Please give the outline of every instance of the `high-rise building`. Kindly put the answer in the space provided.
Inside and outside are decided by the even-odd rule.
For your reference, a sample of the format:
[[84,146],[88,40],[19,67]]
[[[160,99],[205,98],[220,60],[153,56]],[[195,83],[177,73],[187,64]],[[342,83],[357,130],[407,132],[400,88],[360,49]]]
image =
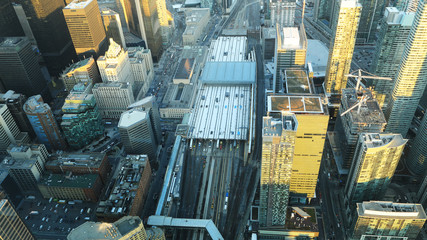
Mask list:
[[35,239],[32,235],[30,231],[24,223],[20,218],[14,208],[7,199],[0,199],[0,239],[17,240],[33,240]]
[[380,199],[384,195],[387,188],[391,181],[405,145],[407,141],[399,134],[362,133],[359,138],[354,156],[354,159],[348,177],[345,190],[347,198],[351,204],[368,200]]
[[134,76],[131,70],[131,67],[127,51],[125,50],[110,37],[109,42],[110,44],[108,50],[105,54],[105,56],[100,56],[97,61],[97,63],[100,73],[102,79],[104,83],[111,82],[118,82],[129,83],[133,88],[134,80]]
[[101,78],[99,73],[96,62],[93,57],[90,57],[72,64],[64,70],[60,76],[60,78],[63,82],[68,92],[70,92],[76,84],[81,83],[85,85],[89,85],[101,82]]
[[97,1],[93,0],[74,0],[63,9],[64,16],[72,39],[75,50],[78,55],[87,57],[92,56],[97,56],[102,53],[106,36],[101,17]]
[[67,236],[67,240],[87,240],[91,239],[120,240],[165,240],[164,234],[162,230],[158,228],[150,228],[145,231],[142,220],[138,217],[134,216],[126,216],[121,218],[113,223],[99,222],[86,222],[71,231]]
[[126,153],[137,154],[147,154],[151,160],[156,160],[157,141],[153,127],[151,121],[149,112],[141,109],[133,109],[123,113],[118,124],[121,140],[125,149]]
[[0,89],[6,90],[13,90],[28,96],[38,94],[42,94],[45,98],[49,98],[49,91],[47,87],[47,82],[44,77],[38,64],[36,53],[33,51],[30,43],[26,37],[11,37],[9,38],[0,38],[0,80],[1,84]]
[[40,179],[45,170],[44,165],[47,160],[48,154],[46,147],[42,144],[23,144],[21,145],[10,145],[7,150],[9,156],[5,157],[0,163],[0,168],[8,170],[11,176],[15,181],[19,187],[21,191],[26,193],[35,191],[37,188],[37,183]]
[[384,131],[386,124],[385,118],[377,101],[373,98],[370,90],[364,89],[360,91],[357,91],[353,88],[342,89],[341,106],[340,104],[339,114],[342,114],[359,102],[363,96],[368,98],[365,103],[362,103],[361,108],[357,107],[344,115],[338,117],[335,126],[335,131],[340,138],[341,152],[343,158],[341,163],[336,159],[337,164],[340,166],[339,168],[349,169],[351,165],[359,136],[360,133],[368,132],[369,133],[381,133]]
[[350,240],[369,239],[379,239],[383,238],[387,239],[416,239],[426,220],[427,219],[426,214],[421,204],[384,202],[380,201],[371,201],[367,202],[357,203],[356,219],[353,224],[351,237]]
[[14,120],[21,132],[27,132],[32,139],[35,135],[35,134],[29,121],[23,109],[23,105],[24,105],[27,99],[23,94],[16,93],[12,90],[10,90],[3,94],[0,94],[0,104],[6,104]]
[[313,87],[304,71],[299,70],[295,71],[287,70],[290,72],[285,74],[287,94],[283,96],[267,96],[268,112],[275,112],[288,111],[295,113],[298,123],[298,127],[296,135],[295,146],[292,168],[292,172],[290,184],[290,193],[292,198],[301,200],[314,198],[322,156],[329,118],[328,108],[325,104],[324,96],[315,94],[314,93]]
[[151,51],[142,47],[131,47],[127,49],[132,72],[134,77],[134,89],[137,89],[142,96],[145,96],[154,78],[153,59],[152,61]]
[[425,114],[421,123],[419,129],[410,149],[408,154],[405,160],[406,165],[410,172],[416,175],[421,176],[425,175],[427,168],[427,114]]
[[373,43],[376,38],[377,27],[380,21],[383,16],[385,7],[386,7],[389,1],[385,0],[358,0],[362,7],[360,14],[360,19],[358,28],[357,33],[357,43]]
[[394,6],[395,6],[401,11],[408,12],[416,12],[419,2],[419,0],[396,0]]
[[[385,77],[394,78],[396,74],[396,69],[398,69],[404,51],[405,45],[407,39],[414,20],[415,13],[407,13],[400,11],[393,7],[387,7],[384,16],[379,32],[373,62],[371,67],[371,71],[378,76]],[[386,105],[391,95],[393,88],[393,81],[377,80],[373,80],[371,85],[373,86],[376,98],[384,111],[387,107]]]
[[[347,82],[347,78],[345,75],[349,73],[356,38],[356,34],[360,17],[361,6],[357,0],[342,0],[339,7],[338,20],[333,29],[333,37],[331,41],[325,80],[325,88],[327,95],[341,95],[341,89],[346,88]],[[339,97],[334,100],[339,101]]]
[[71,39],[67,27],[62,10],[65,6],[64,0],[14,0],[13,2],[21,5],[24,11],[40,51],[51,75],[55,76],[60,73],[65,66],[75,58],[75,53]]
[[276,25],[279,25],[279,28],[286,27],[294,27],[295,23],[296,0],[270,0],[270,9],[271,27],[276,27]]
[[127,27],[128,31],[133,34],[145,41],[146,44],[147,40],[142,14],[142,9],[141,5],[140,0],[117,0],[121,2],[120,3],[121,7],[123,10]]
[[271,116],[263,117],[262,155],[261,166],[260,191],[260,211],[259,216],[261,226],[266,227],[285,224],[287,209],[289,198],[289,192],[296,135],[298,123],[294,113],[281,113],[271,114],[277,116]]
[[38,142],[44,144],[48,150],[62,150],[66,148],[66,143],[61,133],[57,123],[50,108],[48,104],[44,103],[42,98],[39,94],[34,96],[30,97],[24,105],[23,108],[36,134]]
[[92,90],[95,97],[99,112],[104,119],[119,119],[122,113],[125,112],[129,105],[134,102],[134,97],[131,85],[127,83],[111,82],[109,83],[99,83],[95,84]]
[[148,96],[150,97],[146,97],[141,100],[134,103],[129,106],[128,109],[137,109],[146,111],[149,115],[151,122],[151,126],[153,130],[155,138],[156,144],[160,144],[162,133],[161,135],[160,114],[159,109],[154,96]]
[[36,40],[32,31],[28,20],[25,12],[22,5],[21,4],[13,3],[12,4],[19,21],[20,25],[20,26],[24,32],[25,36],[29,39],[30,43],[34,46],[37,46],[37,44]]
[[62,117],[61,127],[68,144],[71,148],[80,149],[89,144],[94,140],[104,134],[104,129],[101,116],[100,115],[97,108],[95,98],[93,94],[79,93],[72,92],[68,95],[62,108],[64,114]]
[[295,67],[301,67],[305,66],[307,46],[307,39],[303,23],[298,27],[288,27],[280,28],[277,26],[276,48],[275,57],[275,72],[273,78],[273,92],[282,92],[284,91],[282,87],[280,73],[283,69]]
[[425,175],[417,193],[415,200],[417,202],[423,205],[424,208],[427,204],[427,175]]
[[392,95],[386,109],[385,114],[388,123],[386,129],[387,132],[403,134],[401,136],[406,136],[417,107],[426,87],[427,81],[427,62],[425,58],[427,54],[427,0],[420,0],[417,11],[415,15],[415,19],[406,42],[404,52],[398,71],[394,80],[394,85]]
[[141,2],[143,22],[145,31],[146,39],[146,45],[151,51],[154,60],[156,61],[160,58],[162,51],[162,34],[160,28],[160,24],[157,7],[156,1],[150,0],[140,0]]
[[174,20],[172,15],[167,9],[165,0],[156,0],[158,14],[160,26],[161,35],[162,35],[163,46],[167,46],[173,33],[174,27]]
[[8,199],[12,205],[17,206],[18,206],[24,197],[24,195],[20,189],[18,184],[13,178],[10,174],[8,169],[0,169],[0,199],[5,198],[3,199]]
[[0,37],[13,37],[24,36],[24,32],[21,26],[18,18],[16,14],[13,6],[11,1],[2,1],[0,4]]
[[7,148],[11,144],[18,144],[27,143],[30,141],[28,133],[21,132],[17,125],[8,108],[6,104],[0,104],[0,153],[5,153]]
[[103,8],[101,11],[101,15],[104,27],[104,29],[106,33],[106,39],[110,39],[111,38],[116,42],[122,47],[125,48],[126,46],[123,31],[119,14],[112,10],[108,8]]

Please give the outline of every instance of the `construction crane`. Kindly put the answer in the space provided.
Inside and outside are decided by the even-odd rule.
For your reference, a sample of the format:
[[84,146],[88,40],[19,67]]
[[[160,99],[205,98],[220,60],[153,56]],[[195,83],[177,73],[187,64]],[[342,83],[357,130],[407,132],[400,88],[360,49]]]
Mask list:
[[[351,74],[347,74],[344,76],[349,77],[353,77],[357,79],[356,90],[357,92],[359,89],[360,83],[362,79],[369,79],[386,80],[392,80],[391,78],[385,77],[376,76],[368,72],[361,70],[363,69],[359,69],[355,71],[354,70]],[[369,75],[362,75],[362,71],[363,72],[367,74],[371,74]],[[353,74],[357,71],[359,73],[356,75]],[[362,86],[365,88],[363,85]]]
[[360,109],[363,103],[364,104],[369,98],[369,96],[365,95],[363,95],[359,101],[347,110],[340,115],[341,116],[343,116],[355,108],[358,107],[358,111],[357,109],[358,114],[360,114]]

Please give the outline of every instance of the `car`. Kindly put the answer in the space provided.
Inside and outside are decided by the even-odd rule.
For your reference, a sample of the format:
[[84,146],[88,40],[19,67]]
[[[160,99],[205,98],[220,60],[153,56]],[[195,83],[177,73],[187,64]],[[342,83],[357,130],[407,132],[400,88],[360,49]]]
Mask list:
[[49,218],[45,218],[47,219],[44,221],[49,222]]
[[75,221],[78,221],[80,218],[78,215],[75,219]]
[[63,218],[61,218],[59,222],[60,223],[64,222],[63,221]]
[[42,221],[45,221],[46,217],[44,217],[43,216]]
[[28,220],[29,219],[29,215],[28,214],[25,218],[25,220]]
[[40,225],[39,230],[41,231],[43,229],[43,225]]
[[71,230],[71,228],[68,228],[67,232],[70,232]]
[[52,226],[48,226],[47,231],[50,231],[51,227]]

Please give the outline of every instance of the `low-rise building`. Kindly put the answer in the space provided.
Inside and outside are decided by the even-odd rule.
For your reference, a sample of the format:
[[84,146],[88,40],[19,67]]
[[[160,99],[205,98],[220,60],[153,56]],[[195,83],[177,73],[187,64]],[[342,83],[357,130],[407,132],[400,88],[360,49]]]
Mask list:
[[115,221],[124,216],[140,216],[142,210],[144,205],[146,196],[148,192],[151,178],[151,167],[147,155],[127,155],[126,158],[121,160],[118,167],[120,170],[117,176],[112,176],[115,180],[114,185],[110,188],[108,188],[109,194],[107,198],[99,202],[99,206],[96,210],[96,215],[99,220],[110,222]]
[[186,24],[187,26],[185,30],[182,35],[184,45],[195,45],[199,39],[203,37],[202,34],[204,30],[209,22],[210,18],[210,9],[208,8],[189,8],[185,10],[186,18]]
[[100,176],[97,174],[92,174],[74,175],[70,172],[67,174],[47,174],[42,177],[37,185],[38,188],[44,198],[53,198],[69,200],[79,200],[86,201],[97,202],[102,190],[103,186]]
[[111,168],[108,158],[107,153],[102,153],[92,152],[90,153],[63,153],[58,155],[54,154],[50,157],[48,162],[46,162],[45,166],[47,171],[54,173],[60,174],[64,174],[67,172],[71,172],[74,174],[98,174],[101,178],[103,184],[107,184],[107,178],[110,172]]
[[72,64],[65,69],[60,76],[60,79],[64,82],[65,88],[70,92],[77,83],[83,83],[87,85],[101,82],[101,78],[99,74],[97,65],[93,57],[90,57]]

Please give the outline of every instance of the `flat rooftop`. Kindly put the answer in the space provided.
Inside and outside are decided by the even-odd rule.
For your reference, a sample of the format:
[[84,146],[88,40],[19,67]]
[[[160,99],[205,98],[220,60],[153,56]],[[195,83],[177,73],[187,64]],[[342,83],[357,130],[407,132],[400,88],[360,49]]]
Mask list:
[[237,62],[242,61],[246,61],[247,37],[238,36],[236,37],[218,37],[218,39],[212,41],[209,50],[207,61]]
[[129,127],[135,124],[137,124],[144,120],[148,118],[148,115],[144,110],[140,109],[132,109],[125,112],[123,112],[120,118],[118,125],[119,129],[121,127]]
[[300,38],[299,34],[298,27],[283,27],[282,30],[281,35],[282,33],[282,48],[299,48],[300,46]]
[[96,83],[93,88],[93,89],[104,88],[118,88],[125,89],[130,88],[131,85],[127,82],[128,83],[116,82],[110,82],[106,83]]
[[359,216],[363,216],[377,218],[386,218],[407,219],[427,219],[426,214],[421,204],[405,203],[397,203],[381,201],[371,201],[367,202],[357,203],[357,212]]
[[72,175],[69,177],[63,174],[50,174],[48,175],[44,175],[40,180],[38,184],[53,187],[76,188],[92,188],[96,181],[99,176],[98,174],[90,174],[76,175]]
[[36,95],[28,98],[28,99],[24,105],[23,108],[26,113],[30,113],[34,114],[39,113],[45,113],[51,111],[51,110],[50,106],[46,103],[44,103],[41,96],[40,95]]
[[106,155],[105,153],[99,153],[94,152],[90,153],[64,153],[60,155],[53,154],[51,158],[46,162],[46,166],[64,166],[85,167],[96,168],[100,167]]
[[295,114],[293,114],[288,112],[284,112],[281,114],[281,118],[274,118],[270,116],[263,117],[263,131],[262,129],[263,136],[281,136],[284,130],[285,131],[296,131],[298,126],[298,122],[296,118]]
[[363,95],[370,97],[366,102],[360,109],[360,113],[358,113],[358,109],[357,107],[345,115],[350,118],[350,122],[354,124],[376,124],[385,125],[386,121],[383,113],[376,99],[372,97],[372,92],[368,89],[363,89],[362,92],[358,92],[353,88],[349,88],[345,89],[342,89],[341,105],[340,109],[340,113],[342,113],[356,104],[357,104]]
[[82,68],[91,65],[94,61],[93,57],[90,57],[83,60],[73,63],[65,69],[62,73],[62,75],[67,74],[71,74],[75,71],[80,69],[81,67],[82,69],[82,70],[86,71],[86,68]]
[[[289,230],[301,230],[306,231],[317,232],[319,231],[316,216],[316,209],[311,207],[295,208],[288,207],[287,211],[286,228]],[[301,214],[305,216],[301,218]]]
[[188,84],[170,84],[167,89],[167,90],[163,99],[161,108],[169,107],[172,108],[191,108],[193,96],[197,86]]
[[251,85],[226,86],[212,85],[203,85],[197,95],[194,109],[190,117],[189,125],[190,125],[189,137],[197,139],[218,139],[241,140],[247,140],[250,126],[251,106],[252,89]]
[[291,94],[291,93],[300,94],[306,94],[313,93],[312,86],[312,85],[308,76],[305,70],[295,69],[290,69],[286,70],[286,69],[282,71],[283,74],[286,93]]
[[16,51],[15,48],[16,47],[20,45],[25,42],[29,43],[28,42],[28,41],[29,40],[25,41],[26,38],[22,37],[1,37],[0,40],[0,48],[7,49],[5,48],[10,49],[14,51]]
[[63,9],[82,9],[84,8],[92,2],[94,0],[75,0],[71,2]]
[[408,141],[404,139],[403,138],[401,134],[394,134],[380,133],[382,134],[376,133],[363,133],[360,135],[364,140],[365,145],[369,148],[386,147],[392,148],[407,144],[405,143]]
[[325,110],[322,103],[322,99],[320,95],[306,95],[308,96],[300,95],[285,95],[281,96],[275,95],[277,96],[268,96],[267,99],[268,108],[268,112],[274,112],[289,111],[295,113],[302,113],[321,114],[325,114],[326,108]]
[[176,71],[174,77],[174,79],[189,79],[191,76],[194,68],[195,62],[195,58],[182,58],[179,63]]
[[254,84],[256,80],[256,62],[219,62],[211,62],[207,61],[205,65],[200,78],[203,83],[209,84],[213,84],[226,85],[230,84],[234,85],[239,84]]
[[306,64],[310,62],[312,64],[313,72],[314,77],[324,77],[326,73],[327,62],[328,60],[329,51],[328,47],[323,44],[320,40],[308,39],[307,45]]

